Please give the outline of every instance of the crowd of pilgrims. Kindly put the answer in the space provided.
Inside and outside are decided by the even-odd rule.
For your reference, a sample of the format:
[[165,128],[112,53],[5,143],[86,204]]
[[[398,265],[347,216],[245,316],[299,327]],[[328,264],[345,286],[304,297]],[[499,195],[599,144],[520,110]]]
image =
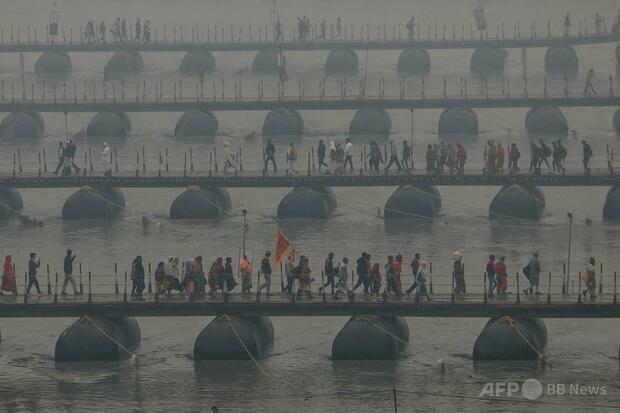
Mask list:
[[[393,295],[399,297],[413,294],[416,302],[424,298],[431,301],[427,283],[432,270],[418,252],[409,265],[414,282],[404,291],[401,278],[404,271],[403,255],[389,255],[386,262],[374,261],[369,253],[362,252],[354,265],[344,256],[336,265],[334,252],[329,252],[324,264],[320,279],[319,293],[325,293],[330,286],[335,299],[345,296],[352,300],[358,288],[362,287],[365,296]],[[169,257],[157,264],[154,274],[156,294],[170,296],[174,290],[184,294],[190,299],[195,295],[209,294],[214,297],[218,292],[231,293],[237,286],[232,258],[217,257],[205,272],[202,255],[181,262],[178,257]],[[297,295],[298,300],[313,298],[312,285],[314,278],[309,258],[302,254],[297,261],[293,252],[284,258],[283,276],[281,285],[283,292]],[[509,276],[504,256],[490,255],[485,271],[488,282],[487,296],[493,297],[495,293],[502,295],[507,292]],[[534,253],[526,266],[522,268],[522,272],[530,285],[522,291],[526,294],[540,294],[539,287],[542,270],[538,254]],[[132,283],[131,298],[142,302],[146,273],[142,256],[137,256],[132,262],[130,275]],[[453,265],[452,278],[452,294],[461,295],[466,293],[464,256],[459,250],[452,254]],[[260,259],[257,277],[259,294],[265,289],[267,297],[271,295],[272,277],[271,252],[267,251]],[[11,255],[6,255],[3,267],[0,295],[4,291],[17,295],[16,270]],[[238,276],[241,280],[241,294],[252,293],[254,274],[252,261],[244,254],[238,265]],[[596,260],[591,256],[580,275],[587,288],[580,293],[596,298]],[[79,294],[73,274],[73,266],[76,256],[72,250],[68,250],[63,262],[64,278],[61,294],[65,296],[68,285],[72,287],[74,294]],[[39,255],[33,252],[29,256],[28,263],[26,295],[33,287],[41,294],[37,276],[41,263]]]
[[[388,256],[385,264],[372,261],[370,254],[363,252],[357,260],[355,266],[350,266],[348,257],[344,257],[336,264],[334,260],[334,253],[330,252],[325,261],[321,278],[322,282],[318,293],[326,291],[330,286],[336,300],[343,296],[353,298],[356,290],[361,287],[365,296],[383,294],[401,296],[415,294],[416,301],[422,298],[431,299],[427,286],[428,274],[427,262],[421,259],[420,254],[416,253],[410,265],[414,278],[413,284],[405,291],[402,286],[403,255]],[[202,255],[182,262],[178,257],[170,257],[158,263],[154,272],[156,294],[171,295],[174,290],[183,293],[189,298],[196,294],[207,294],[214,296],[219,292],[231,293],[238,285],[231,257],[217,257],[206,271]],[[293,253],[284,259],[282,288],[284,292],[296,294],[298,299],[313,298],[311,284],[315,279],[309,263],[309,257],[302,255],[297,260]],[[136,256],[131,267],[131,297],[142,301],[146,274],[142,256]],[[271,251],[266,251],[260,262],[258,294],[265,290],[267,296],[271,296],[272,278]],[[241,293],[252,293],[254,273],[252,262],[244,254],[238,265],[238,273],[241,283]],[[457,251],[453,254],[454,266],[454,293],[459,294],[465,293],[464,267],[461,253]],[[354,276],[357,275],[357,281],[353,284]]]
[[[117,17],[109,31],[112,35],[114,42],[128,42],[132,41],[137,43],[142,42],[147,43],[151,41],[151,25],[150,20],[144,18],[143,23],[139,17],[128,32],[128,26],[126,18]],[[85,43],[106,43],[107,35],[107,26],[105,21],[101,20],[98,26],[93,20],[89,20],[84,27],[83,32],[83,39]]]

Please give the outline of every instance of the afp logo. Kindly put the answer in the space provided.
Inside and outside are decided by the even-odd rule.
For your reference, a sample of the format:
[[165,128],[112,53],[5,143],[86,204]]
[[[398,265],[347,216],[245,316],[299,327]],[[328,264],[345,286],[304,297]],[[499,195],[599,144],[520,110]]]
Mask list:
[[514,397],[520,395],[529,400],[536,400],[542,395],[543,387],[539,380],[533,379],[529,379],[522,382],[487,382],[480,392],[478,397],[507,398]]

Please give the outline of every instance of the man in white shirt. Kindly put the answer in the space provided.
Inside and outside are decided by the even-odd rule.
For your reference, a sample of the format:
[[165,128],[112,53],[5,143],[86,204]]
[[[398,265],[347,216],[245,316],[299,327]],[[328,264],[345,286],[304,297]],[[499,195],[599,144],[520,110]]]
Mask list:
[[346,170],[347,164],[350,166],[350,170],[353,171],[352,156],[352,144],[350,138],[347,138],[344,150],[345,160],[343,170]]

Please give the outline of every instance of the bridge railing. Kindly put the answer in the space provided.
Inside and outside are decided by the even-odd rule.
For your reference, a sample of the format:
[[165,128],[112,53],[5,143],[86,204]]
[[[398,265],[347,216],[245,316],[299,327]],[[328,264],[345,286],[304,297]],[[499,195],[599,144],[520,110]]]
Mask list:
[[[582,271],[567,275],[565,264],[561,271],[554,272],[550,271],[540,273],[538,294],[526,292],[529,287],[528,279],[520,273],[508,273],[508,288],[506,294],[489,295],[488,277],[482,272],[467,270],[465,278],[466,290],[464,294],[455,293],[455,283],[448,265],[442,266],[439,270],[430,263],[427,275],[427,288],[431,297],[443,301],[472,303],[477,302],[487,303],[495,300],[506,303],[537,302],[581,303],[586,301],[604,303],[617,303],[617,272],[608,270],[603,263],[597,265],[595,287],[588,290]],[[26,271],[21,278],[17,269],[17,294],[11,299],[0,298],[0,303],[7,304],[21,302],[27,303],[64,302],[87,301],[126,302],[132,300],[132,282],[131,275],[115,262],[110,272],[90,272],[79,262],[73,275],[79,297],[73,297],[74,290],[70,284],[66,290],[72,297],[65,299],[63,293],[64,274],[56,272],[49,264],[42,266],[38,279],[42,295],[37,294],[36,288],[32,287],[30,296],[25,293],[29,280]],[[150,300],[161,301],[183,297],[183,292],[175,290],[170,294],[159,286],[154,276],[154,266],[148,263],[145,265],[144,294],[150,296]],[[242,301],[262,300],[269,299],[262,293],[258,295],[257,290],[265,282],[259,270],[252,273],[250,280],[253,287],[251,292],[246,294],[238,293],[241,288],[242,277],[237,273],[234,277],[238,284],[229,297],[241,297]],[[322,289],[327,280],[324,273],[312,274],[310,286],[311,300],[317,302],[331,300],[337,287],[332,286]],[[387,294],[385,276],[381,281],[381,288],[367,295],[378,299],[389,299],[412,300],[404,292],[413,282],[413,276],[403,273],[401,280],[403,295]],[[275,271],[272,276],[270,286],[271,292],[280,298],[288,281],[282,271]],[[229,300],[220,292],[213,295],[196,295],[199,301]],[[348,282],[349,289],[356,285],[357,276],[352,270]],[[360,299],[364,296],[363,285],[355,292]],[[297,294],[293,294],[287,298],[294,302]],[[204,291],[209,292],[208,282]]]
[[[603,148],[591,143],[596,156],[589,161],[588,168],[571,168],[568,163],[582,165],[581,150],[570,152],[562,161],[562,170],[548,168],[544,169],[541,160],[539,169],[532,170],[528,149],[520,148],[521,156],[516,169],[508,164],[508,152],[501,169],[491,169],[488,163],[486,146],[478,152],[467,154],[468,161],[460,170],[457,163],[440,165],[441,158],[432,164],[428,163],[425,151],[414,151],[411,155],[411,165],[385,170],[389,157],[387,144],[379,145],[382,158],[378,171],[374,171],[369,159],[370,147],[365,144],[356,144],[352,158],[353,167],[349,169],[338,163],[327,160],[331,165],[327,167],[319,166],[318,148],[314,146],[299,148],[297,165],[293,171],[282,166],[286,163],[286,152],[276,153],[275,158],[281,167],[277,173],[265,168],[263,151],[248,152],[241,147],[235,150],[231,148],[232,163],[226,168],[226,153],[213,146],[208,152],[195,150],[193,144],[173,151],[166,147],[156,151],[138,148],[135,153],[127,153],[124,149],[121,157],[117,145],[110,147],[109,162],[102,157],[103,145],[91,145],[78,149],[74,161],[79,168],[80,172],[69,171],[67,176],[166,177],[268,177],[272,178],[294,176],[299,177],[337,175],[345,176],[410,175],[460,175],[476,177],[487,175],[507,175],[516,177],[526,175],[549,176],[563,175],[606,176],[616,174],[615,161],[615,147],[608,144]],[[50,177],[63,176],[65,160],[58,157],[58,145],[50,149],[45,146],[37,152],[24,152],[19,147],[12,150],[4,150],[0,158],[0,177]],[[511,142],[507,141],[503,143],[507,151]],[[402,153],[402,145],[398,147],[400,161]]]
[[[304,79],[282,82],[276,78],[256,79],[255,83],[246,79],[210,81],[196,79],[162,80],[134,80],[66,82],[33,82],[0,80],[0,103],[29,105],[34,104],[66,105],[93,104],[124,104],[130,106],[148,103],[148,105],[201,102],[237,102],[241,104],[255,102],[282,102],[283,107],[287,102],[298,101],[318,102],[351,101],[403,101],[411,100],[415,102],[439,100],[467,102],[466,101],[490,100],[531,99],[534,106],[536,100],[557,99],[561,101],[565,99],[577,100],[572,105],[596,106],[597,98],[620,96],[619,86],[614,76],[599,74],[593,82],[597,95],[585,95],[575,83],[543,77],[543,87],[528,85],[527,79],[504,77],[490,79],[469,79],[465,77],[423,79],[419,82],[410,82],[402,78],[387,84],[383,77],[370,81],[365,78],[320,79],[311,81]],[[71,108],[63,107],[57,111],[65,111]]]
[[[274,25],[235,25],[227,24],[197,25],[151,24],[148,39],[144,37],[143,30],[139,40],[135,36],[134,29],[135,21],[127,21],[127,39],[123,41],[116,39],[112,32],[114,22],[106,22],[105,34],[102,38],[99,29],[99,22],[95,22],[95,38],[88,36],[85,32],[85,24],[78,27],[60,25],[58,35],[50,37],[49,26],[19,25],[6,25],[0,27],[0,44],[47,44],[62,45],[103,43],[138,43],[177,44],[210,43],[217,44],[287,42],[314,43],[328,43],[333,44],[357,42],[422,41],[433,42],[460,41],[540,39],[562,39],[569,42],[573,39],[591,38],[595,40],[609,35],[608,25],[603,15],[603,22],[598,25],[586,18],[575,19],[566,37],[563,30],[552,30],[552,20],[540,21],[499,21],[491,24],[484,30],[480,30],[471,23],[445,22],[416,22],[413,31],[408,30],[404,20],[401,24],[387,23],[342,23],[339,27],[334,20],[326,22],[323,29],[321,20],[311,22],[310,28],[304,36],[300,36],[297,25],[284,24],[279,35]],[[614,22],[609,21],[609,30]]]

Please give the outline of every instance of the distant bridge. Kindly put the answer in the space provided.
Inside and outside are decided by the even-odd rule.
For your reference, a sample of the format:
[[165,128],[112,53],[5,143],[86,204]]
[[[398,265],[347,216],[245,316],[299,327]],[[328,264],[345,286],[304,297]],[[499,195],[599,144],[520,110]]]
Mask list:
[[494,48],[527,48],[561,46],[572,46],[609,43],[620,41],[620,35],[608,33],[598,35],[594,34],[589,35],[583,34],[564,37],[544,36],[535,38],[532,33],[529,37],[517,37],[516,33],[511,37],[502,36],[500,32],[493,36],[477,37],[470,33],[467,39],[465,33],[441,34],[435,36],[428,32],[423,35],[417,34],[413,40],[399,38],[396,34],[383,35],[378,38],[360,37],[359,32],[356,39],[330,40],[315,39],[304,41],[275,41],[262,39],[250,40],[248,36],[240,40],[238,36],[232,40],[212,39],[202,41],[195,35],[193,40],[184,41],[171,38],[154,40],[150,42],[98,42],[88,43],[83,40],[46,41],[35,41],[31,40],[21,41],[6,39],[0,43],[0,53],[13,52],[42,52],[54,50],[61,50],[67,52],[99,52],[122,51],[147,52],[182,52],[204,50],[216,52],[274,50],[291,51],[350,50],[403,50],[411,48],[432,49],[472,49],[489,47]]

